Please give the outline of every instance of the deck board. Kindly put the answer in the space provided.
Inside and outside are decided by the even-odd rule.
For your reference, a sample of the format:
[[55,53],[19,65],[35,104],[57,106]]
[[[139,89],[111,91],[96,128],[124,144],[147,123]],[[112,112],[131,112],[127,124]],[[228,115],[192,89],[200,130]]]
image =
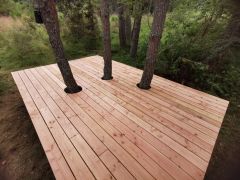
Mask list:
[[142,71],[113,60],[113,73],[114,79],[110,81],[102,81],[103,58],[99,56],[92,56],[76,60],[69,61],[76,81],[84,88],[82,92],[75,94],[67,94],[62,90],[65,86],[59,70],[56,64],[23,70],[12,73],[14,79],[28,111],[48,159],[56,179],[185,179],[203,179],[228,105],[228,101],[182,85],[154,75],[151,89],[147,91],[138,89],[135,84],[140,80]]

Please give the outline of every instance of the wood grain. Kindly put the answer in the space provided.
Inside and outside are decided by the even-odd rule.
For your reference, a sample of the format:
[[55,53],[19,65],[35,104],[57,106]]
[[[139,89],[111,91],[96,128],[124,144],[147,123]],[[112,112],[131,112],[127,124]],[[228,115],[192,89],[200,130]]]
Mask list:
[[113,81],[102,81],[103,58],[99,56],[91,56],[70,62],[75,79],[83,88],[82,92],[75,94],[67,94],[63,91],[65,85],[56,64],[23,70],[11,73],[16,83],[48,159],[56,179],[166,179],[203,179],[229,102],[219,98],[168,80],[154,75],[151,89],[147,91],[138,89],[136,85],[141,76],[141,70],[113,61]]

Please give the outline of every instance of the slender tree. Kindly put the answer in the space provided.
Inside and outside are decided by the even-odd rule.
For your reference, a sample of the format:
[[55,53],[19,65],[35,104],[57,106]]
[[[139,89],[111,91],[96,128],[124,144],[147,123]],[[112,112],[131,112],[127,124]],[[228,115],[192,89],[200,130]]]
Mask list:
[[131,43],[130,52],[130,56],[133,58],[135,58],[137,53],[139,38],[140,30],[141,26],[141,22],[143,13],[143,3],[141,1],[137,1],[135,4],[134,9],[134,22],[132,32]]
[[154,15],[153,20],[149,42],[146,59],[145,62],[144,70],[140,83],[137,84],[138,87],[142,89],[150,89],[151,87],[150,85],[152,80],[156,63],[158,50],[163,30],[167,12],[170,0],[154,0]]
[[109,80],[113,78],[112,75],[112,63],[111,46],[110,28],[109,13],[109,0],[101,0],[101,17],[103,28],[103,36],[104,54],[104,74],[102,78],[104,80]]
[[131,32],[132,28],[131,17],[130,10],[128,6],[126,6],[125,15],[125,26],[126,40],[126,44],[129,48],[131,41]]
[[125,48],[126,46],[126,25],[125,10],[125,5],[123,3],[119,3],[118,11],[119,27],[119,40],[120,46],[121,48]]
[[83,89],[79,86],[78,86],[74,78],[69,64],[68,61],[65,56],[64,51],[63,45],[60,36],[59,23],[56,9],[55,2],[54,0],[39,0],[37,1],[41,4],[39,7],[44,25],[45,25],[47,32],[49,36],[49,40],[55,54],[57,63],[66,85],[65,92],[68,93],[75,93],[80,91]]

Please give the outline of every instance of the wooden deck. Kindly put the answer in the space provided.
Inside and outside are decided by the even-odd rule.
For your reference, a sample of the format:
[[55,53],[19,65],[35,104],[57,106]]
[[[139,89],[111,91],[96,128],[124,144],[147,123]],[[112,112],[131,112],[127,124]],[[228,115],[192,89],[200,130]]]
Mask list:
[[195,179],[203,179],[228,105],[227,101],[207,94],[159,77],[155,76],[152,83],[152,87],[149,91],[137,89],[136,84],[140,80],[142,71],[114,61],[113,66],[113,73],[114,79],[110,81],[102,81],[103,58],[99,56],[93,56],[70,62],[76,81],[83,87],[83,92],[66,95],[63,90],[64,84],[56,64],[13,72],[12,74],[25,104],[46,154],[56,179],[79,179],[83,180],[92,179],[121,179],[125,180],[138,179],[148,180],[153,179],[178,179],[182,180]]

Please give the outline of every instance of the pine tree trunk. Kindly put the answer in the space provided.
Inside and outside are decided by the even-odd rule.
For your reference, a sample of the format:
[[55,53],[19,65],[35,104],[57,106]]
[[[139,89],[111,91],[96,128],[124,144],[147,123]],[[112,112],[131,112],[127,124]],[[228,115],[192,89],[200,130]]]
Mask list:
[[65,92],[68,93],[75,93],[80,91],[83,89],[79,86],[78,86],[74,78],[69,64],[67,59],[65,57],[63,45],[60,36],[59,24],[58,19],[56,8],[54,0],[50,0],[46,1],[47,0],[41,0],[42,6],[40,10],[44,25],[45,25],[47,32],[49,36],[49,40],[55,54],[57,63],[66,85]]
[[142,89],[150,89],[151,87],[150,85],[152,80],[156,63],[159,45],[163,30],[167,12],[170,0],[154,0],[155,5],[154,8],[154,15],[153,19],[152,28],[149,40],[149,42],[146,59],[145,62],[144,71],[140,82],[137,86]]
[[141,23],[142,15],[137,16],[134,20],[134,23],[132,33],[131,45],[130,50],[130,56],[133,58],[135,58],[137,53],[139,38],[140,31],[141,25]]
[[140,31],[141,27],[141,23],[143,11],[143,3],[141,2],[136,2],[134,10],[134,22],[133,27],[131,40],[130,55],[133,58],[135,58],[137,53],[139,38]]
[[126,23],[125,24],[126,40],[126,43],[129,48],[131,41],[131,28],[132,30],[131,18],[129,9],[127,6],[126,10],[125,19]]
[[111,46],[110,28],[109,13],[109,1],[107,0],[101,0],[101,17],[103,28],[103,35],[104,53],[104,76],[101,78],[104,80],[109,80],[113,78],[112,75],[112,63]]
[[133,27],[131,40],[130,55],[132,58],[136,58],[138,46],[140,30],[141,28],[141,23],[143,12],[143,4],[140,0],[140,2],[136,2],[134,10],[134,23]]
[[119,24],[119,38],[120,46],[121,48],[125,48],[126,46],[126,31],[125,26],[126,28],[126,22],[124,14],[124,6],[123,4],[119,4],[118,10]]

